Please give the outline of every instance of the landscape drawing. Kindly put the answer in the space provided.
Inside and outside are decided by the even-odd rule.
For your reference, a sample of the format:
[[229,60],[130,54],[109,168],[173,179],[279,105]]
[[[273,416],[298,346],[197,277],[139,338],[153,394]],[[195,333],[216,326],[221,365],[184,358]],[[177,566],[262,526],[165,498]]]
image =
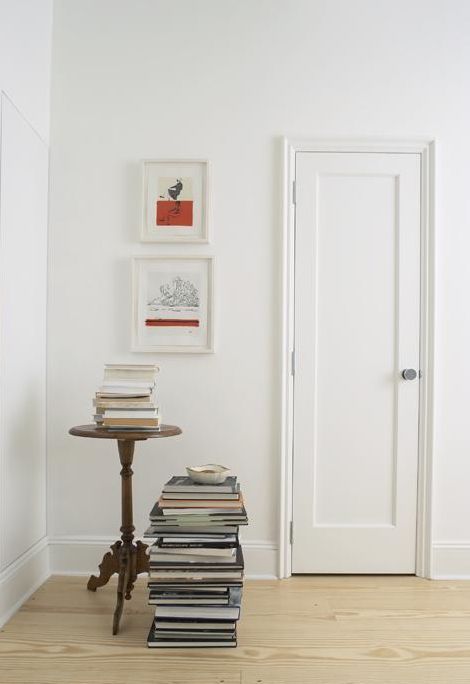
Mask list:
[[160,177],[158,180],[158,197],[156,203],[156,227],[193,227],[193,203],[192,180],[190,177]]
[[145,326],[150,327],[170,328],[174,327],[183,328],[199,328],[201,319],[200,308],[200,299],[199,274],[172,275],[167,273],[158,273],[154,272],[149,274],[148,285],[148,291]]

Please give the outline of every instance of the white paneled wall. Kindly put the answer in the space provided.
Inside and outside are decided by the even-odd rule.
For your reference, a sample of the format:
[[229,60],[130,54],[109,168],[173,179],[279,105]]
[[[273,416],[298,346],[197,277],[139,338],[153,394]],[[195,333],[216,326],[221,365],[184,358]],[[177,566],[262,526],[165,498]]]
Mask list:
[[4,475],[2,497],[4,504],[4,524],[1,569],[16,559],[46,533],[45,470],[46,465],[45,442],[45,363],[46,332],[47,196],[48,153],[46,144],[4,95],[2,102],[1,150],[0,269],[1,315],[2,325],[0,331],[0,393],[1,455]]
[[49,571],[46,522],[46,334],[48,165],[49,80],[51,30],[51,1],[33,2],[26,0],[13,3],[0,2],[0,89],[1,93],[0,178],[0,625],[45,578]]

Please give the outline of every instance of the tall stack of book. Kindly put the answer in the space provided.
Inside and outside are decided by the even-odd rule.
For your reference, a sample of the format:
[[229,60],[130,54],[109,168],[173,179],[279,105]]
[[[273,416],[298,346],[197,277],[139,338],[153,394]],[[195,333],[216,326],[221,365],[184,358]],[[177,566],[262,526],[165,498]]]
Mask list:
[[196,484],[188,476],[174,476],[165,485],[161,496],[150,513],[150,526],[144,536],[154,540],[150,548],[149,603],[156,606],[154,619],[148,637],[148,647],[233,647],[237,645],[236,624],[240,616],[244,565],[242,549],[239,543],[239,526],[249,524],[240,487],[235,476],[229,477],[221,484],[214,485]]
[[97,425],[113,430],[154,430],[159,428],[161,420],[160,413],[156,398],[156,376],[160,367],[155,365],[141,364],[106,364],[104,370],[103,383],[96,393],[93,403],[95,408],[94,419]]

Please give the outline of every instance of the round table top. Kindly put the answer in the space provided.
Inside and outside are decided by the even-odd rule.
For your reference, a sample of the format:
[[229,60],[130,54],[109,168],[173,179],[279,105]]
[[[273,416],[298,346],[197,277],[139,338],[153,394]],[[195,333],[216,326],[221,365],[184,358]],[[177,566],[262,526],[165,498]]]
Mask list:
[[133,441],[168,437],[181,434],[182,430],[177,426],[169,425],[161,425],[159,429],[154,431],[147,430],[143,431],[138,429],[134,430],[110,430],[104,427],[99,427],[95,424],[88,424],[73,427],[69,430],[69,434],[76,436],[92,438],[109,439]]

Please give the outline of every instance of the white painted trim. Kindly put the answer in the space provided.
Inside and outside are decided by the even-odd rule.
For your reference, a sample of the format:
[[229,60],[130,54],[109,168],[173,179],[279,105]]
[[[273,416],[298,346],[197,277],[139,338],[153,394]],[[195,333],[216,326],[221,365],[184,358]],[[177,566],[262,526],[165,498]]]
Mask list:
[[421,154],[421,280],[420,367],[422,374],[420,385],[419,443],[417,521],[416,576],[428,578],[432,577],[432,496],[433,474],[434,420],[434,337],[435,321],[434,317],[435,245],[434,237],[435,231],[435,142],[431,141],[424,145]]
[[46,581],[50,574],[48,541],[47,537],[43,537],[0,573],[0,627],[5,624],[29,597]]
[[291,150],[294,155],[298,152],[336,152],[340,153],[355,152],[388,153],[393,154],[400,153],[421,154],[434,143],[427,138],[419,138],[406,140],[384,139],[371,140],[351,139],[317,139],[285,138],[284,143]]
[[432,546],[432,560],[430,576],[432,579],[447,580],[470,580],[470,541],[441,542],[437,541]]
[[[3,439],[0,442],[0,571],[4,566],[6,555],[6,545],[5,536],[3,532],[6,526],[7,515],[6,504],[6,490],[7,484],[6,469],[6,460],[4,456],[4,452]],[[4,130],[5,100],[8,99],[4,91],[0,89],[0,244],[3,244],[4,236],[4,230],[2,218],[2,212],[3,200],[2,196],[3,184],[3,140]],[[3,403],[3,397],[0,393],[0,422],[3,432],[3,418],[4,414]],[[4,299],[3,291],[0,294],[0,317],[3,321]],[[0,352],[3,356],[3,343],[0,348]]]
[[[87,575],[91,573],[97,574],[98,564],[104,554],[115,541],[116,537],[106,536],[100,537],[67,535],[54,537],[49,540],[50,548],[50,559],[51,573],[59,575]],[[245,569],[246,577],[250,579],[277,579],[277,560],[278,550],[277,545],[269,541],[261,541],[241,540],[245,561]]]
[[297,152],[344,152],[401,153],[420,154],[422,175],[421,216],[421,312],[420,353],[423,376],[420,387],[419,447],[416,575],[431,578],[432,472],[432,463],[434,436],[433,418],[434,328],[434,262],[435,142],[426,139],[404,140],[309,140],[284,138],[283,188],[283,276],[282,333],[281,468],[279,558],[279,576],[283,578],[291,576],[291,546],[289,536],[289,529],[292,518],[293,430],[294,378],[291,374],[291,354],[294,347],[294,268],[295,246],[295,208],[292,198],[292,184],[295,178],[295,161]]
[[295,146],[285,138],[284,143],[283,184],[283,223],[282,304],[283,308],[282,319],[282,360],[281,433],[281,477],[280,510],[279,565],[279,578],[291,576],[291,548],[289,535],[292,516],[293,433],[293,413],[294,379],[292,372],[292,354],[294,347],[294,269],[295,247],[295,210],[292,202],[293,182],[295,178]]

